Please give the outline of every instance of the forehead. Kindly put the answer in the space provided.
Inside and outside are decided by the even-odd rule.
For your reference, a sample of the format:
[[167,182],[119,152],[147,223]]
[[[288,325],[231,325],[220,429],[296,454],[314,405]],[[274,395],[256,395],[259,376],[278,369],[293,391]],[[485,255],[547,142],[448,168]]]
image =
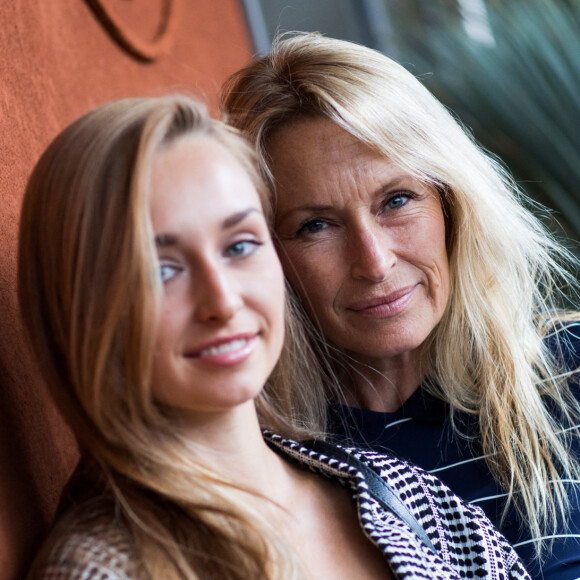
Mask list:
[[271,167],[276,184],[278,209],[311,201],[321,204],[364,200],[389,184],[405,183],[409,186],[418,187],[419,183],[405,170],[391,162],[387,157],[356,138],[337,124],[326,118],[302,120],[283,126],[272,136],[269,149]]
[[196,221],[201,223],[216,220],[250,206],[261,209],[259,197],[253,182],[238,160],[223,145],[213,138],[205,136],[199,137],[189,136],[177,140],[157,152],[154,158],[151,175],[151,187],[150,208],[154,229],[189,227]]
[[283,125],[275,131],[269,139],[268,150],[276,165],[276,158],[290,158],[299,155],[306,150],[309,154],[302,157],[310,157],[313,153],[322,158],[328,163],[357,155],[359,153],[364,151],[373,152],[370,148],[337,124],[326,117],[305,117]]
[[268,151],[272,172],[276,180],[284,187],[291,181],[298,186],[310,185],[316,187],[318,182],[326,182],[329,178],[334,179],[338,173],[344,175],[350,172],[353,176],[358,173],[367,173],[376,171],[379,167],[392,166],[387,157],[361,141],[332,121],[326,118],[306,118],[283,126],[274,132],[268,144]]

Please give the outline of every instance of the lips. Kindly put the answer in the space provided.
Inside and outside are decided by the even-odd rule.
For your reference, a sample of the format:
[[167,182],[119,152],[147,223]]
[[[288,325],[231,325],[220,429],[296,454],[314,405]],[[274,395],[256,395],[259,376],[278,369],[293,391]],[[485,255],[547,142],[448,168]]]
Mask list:
[[227,365],[236,364],[246,359],[252,353],[257,336],[256,332],[220,338],[211,342],[194,349],[186,354],[186,358],[194,359],[205,362],[222,365]]
[[349,304],[346,309],[360,314],[372,317],[386,317],[393,316],[403,311],[413,298],[418,284],[398,289],[385,295],[368,298]]
[[239,349],[246,345],[248,341],[245,337],[237,339],[204,349],[200,352],[198,356],[201,357],[212,356],[226,353],[234,351]]

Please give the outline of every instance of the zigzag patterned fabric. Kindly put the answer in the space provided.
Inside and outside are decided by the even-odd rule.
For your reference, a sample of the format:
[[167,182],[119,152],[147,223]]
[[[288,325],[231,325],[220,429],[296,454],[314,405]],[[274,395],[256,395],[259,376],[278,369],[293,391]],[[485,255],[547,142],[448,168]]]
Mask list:
[[503,536],[496,530],[480,508],[464,502],[436,477],[405,461],[384,454],[347,447],[342,448],[362,461],[378,473],[400,498],[426,531],[437,552],[436,554],[426,547],[404,522],[383,508],[369,493],[364,475],[355,467],[269,432],[264,435],[279,451],[292,457],[312,470],[338,481],[344,486],[351,489],[358,509],[360,522],[367,536],[384,554],[396,578],[403,580],[445,580],[465,578],[493,580],[530,579],[515,551]]

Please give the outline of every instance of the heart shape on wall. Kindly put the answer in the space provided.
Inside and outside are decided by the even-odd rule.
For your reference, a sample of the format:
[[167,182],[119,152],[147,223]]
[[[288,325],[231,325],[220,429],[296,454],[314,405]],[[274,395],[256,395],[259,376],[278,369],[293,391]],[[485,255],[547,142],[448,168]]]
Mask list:
[[174,24],[176,20],[177,4],[179,0],[163,0],[154,37],[149,40],[142,38],[130,25],[120,17],[113,7],[114,0],[85,0],[90,8],[114,41],[135,58],[146,61],[156,60],[160,55],[166,52],[173,36]]

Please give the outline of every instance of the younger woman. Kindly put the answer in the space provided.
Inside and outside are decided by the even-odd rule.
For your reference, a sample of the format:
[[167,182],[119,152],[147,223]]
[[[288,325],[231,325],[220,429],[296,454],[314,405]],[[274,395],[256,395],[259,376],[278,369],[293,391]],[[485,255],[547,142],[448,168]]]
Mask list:
[[[294,323],[284,323],[284,278],[269,235],[265,199],[252,154],[237,134],[209,118],[201,105],[185,97],[115,101],[90,112],[65,130],[46,151],[33,172],[25,196],[20,233],[19,296],[26,327],[53,397],[77,437],[83,457],[64,495],[58,522],[30,572],[31,579],[312,578],[528,578],[515,554],[477,508],[467,507],[435,478],[393,457],[331,447],[320,453],[309,427],[316,423],[318,377],[306,375],[313,363]],[[380,495],[393,495],[400,516],[384,508]]]

